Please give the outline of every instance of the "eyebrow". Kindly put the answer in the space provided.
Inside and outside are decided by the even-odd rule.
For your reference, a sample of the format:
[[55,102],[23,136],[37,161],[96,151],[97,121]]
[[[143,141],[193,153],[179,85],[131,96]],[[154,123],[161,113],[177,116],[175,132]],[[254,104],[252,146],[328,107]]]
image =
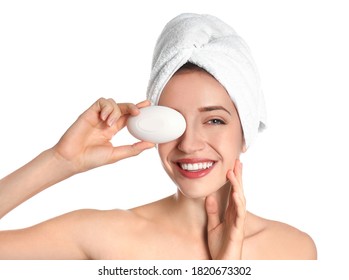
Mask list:
[[232,114],[227,110],[227,109],[222,106],[205,106],[207,107],[202,107],[198,109],[200,113],[201,112],[206,112],[218,110],[222,110],[226,112],[230,115]]

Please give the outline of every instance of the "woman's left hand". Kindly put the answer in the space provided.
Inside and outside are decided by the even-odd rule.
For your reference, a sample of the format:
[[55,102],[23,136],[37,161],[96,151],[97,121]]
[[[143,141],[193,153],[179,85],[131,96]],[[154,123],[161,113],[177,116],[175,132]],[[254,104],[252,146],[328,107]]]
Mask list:
[[241,259],[244,239],[244,228],[246,212],[246,203],[243,191],[242,178],[242,163],[237,159],[233,170],[228,170],[227,177],[232,185],[231,189],[228,206],[225,212],[223,221],[220,220],[218,203],[213,196],[208,196],[206,199],[206,208],[208,219],[208,245],[212,260],[213,259]]

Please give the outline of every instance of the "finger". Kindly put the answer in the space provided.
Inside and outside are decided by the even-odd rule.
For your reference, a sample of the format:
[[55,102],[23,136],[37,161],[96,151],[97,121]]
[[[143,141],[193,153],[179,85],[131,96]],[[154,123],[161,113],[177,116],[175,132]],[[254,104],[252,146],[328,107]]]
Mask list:
[[207,215],[208,221],[207,225],[207,229],[209,232],[215,229],[221,222],[220,222],[218,206],[216,199],[212,196],[208,196],[207,198],[206,196],[205,204]]
[[136,104],[130,103],[119,103],[118,105],[120,109],[122,115],[128,115],[126,114],[135,115],[139,114],[139,109]]
[[236,220],[237,221],[233,221],[237,226],[242,227],[240,226],[244,224],[245,215],[246,211],[246,202],[245,197],[243,191],[242,185],[233,171],[229,170],[227,178],[228,177],[232,185],[231,196],[230,195],[229,208],[229,213],[235,213],[230,215],[235,218],[232,219]]
[[137,115],[139,112],[139,110],[135,104],[129,103],[116,103],[113,99],[109,98],[111,99],[100,98],[96,103],[99,108],[100,112],[100,116],[102,120],[106,122],[108,126],[112,126],[118,119],[124,115]]
[[150,106],[150,101],[146,100],[143,101],[135,105],[131,103],[120,103],[119,106],[121,110],[122,113],[126,115],[125,116],[121,116],[117,121],[117,129],[119,130],[126,126],[128,117],[126,114],[128,114],[134,116],[139,114],[139,109],[142,108]]
[[242,181],[240,177],[240,180],[239,180],[235,172],[231,170],[229,170],[227,174],[227,176],[232,186],[232,193],[237,193],[241,199],[245,200],[242,183],[241,181]]
[[242,198],[241,198],[239,194],[234,192],[232,195],[233,197],[235,207],[236,215],[236,226],[240,228],[243,227],[246,214],[246,207],[245,200]]
[[236,175],[241,176],[241,170],[241,166],[238,166],[236,171],[235,172],[229,171],[228,173],[228,177],[232,185],[232,190],[230,199],[229,206],[233,208],[234,206],[234,209],[230,209],[229,211],[234,211],[236,219],[235,223],[237,227],[243,227],[245,218],[246,210],[246,204],[245,197],[243,191],[242,182],[240,177],[240,181]]
[[235,209],[235,214],[236,212],[234,224],[235,229],[237,229],[232,232],[232,239],[235,241],[243,241],[245,233],[245,227],[246,209],[244,201],[241,198],[237,193],[233,193]]
[[145,100],[143,101],[138,103],[135,105],[139,108],[142,108],[147,107],[151,105],[151,102],[149,100]]
[[126,126],[128,118],[130,115],[134,116],[139,114],[139,109],[135,104],[129,103],[121,103],[119,104],[118,104],[120,111],[122,115],[118,117],[115,119],[114,120],[113,125],[115,122],[117,130],[118,131],[122,129],[122,128]]
[[120,146],[114,148],[113,151],[111,158],[110,163],[113,163],[126,158],[138,155],[139,154],[145,150],[155,147],[155,144],[148,142],[144,141],[140,141],[132,145],[128,145]]
[[112,110],[109,115],[108,118],[107,123],[110,127],[111,126],[120,118],[125,115],[137,115],[139,114],[139,110],[135,104],[131,103],[119,103],[117,104],[113,99],[109,99],[109,105],[113,106],[112,107]]
[[234,168],[234,172],[241,186],[242,186],[242,166],[243,168],[241,161],[238,159],[237,158],[235,164]]
[[108,108],[110,108],[111,109],[109,113],[109,114],[106,119],[104,119],[107,123],[108,126],[112,126],[115,122],[117,120],[121,117],[122,114],[121,109],[117,103],[112,99],[108,99],[106,105],[107,103]]
[[100,98],[94,104],[100,114],[100,118],[104,121],[106,121],[110,114],[113,110],[113,107],[110,101],[104,98]]
[[[242,194],[243,197],[243,191],[242,172],[242,164],[238,158],[235,163],[234,169],[233,171],[229,170],[227,174],[228,179],[230,180],[233,186],[234,191],[236,191]],[[232,181],[236,181],[235,183]]]

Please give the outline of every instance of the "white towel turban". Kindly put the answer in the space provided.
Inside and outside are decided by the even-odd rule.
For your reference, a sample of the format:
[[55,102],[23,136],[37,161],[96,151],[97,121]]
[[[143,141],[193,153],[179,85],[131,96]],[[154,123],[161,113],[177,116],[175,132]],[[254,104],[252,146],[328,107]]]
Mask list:
[[241,37],[228,25],[216,17],[209,15],[205,15],[186,13],[178,16],[171,20],[164,28],[156,44],[154,51],[152,65],[152,69],[147,92],[147,98],[153,105],[157,105],[162,91],[166,84],[179,68],[188,62],[192,63],[204,69],[217,79],[225,88],[233,101],[238,111],[244,135],[246,147],[248,148],[259,132],[263,130],[266,126],[266,114],[265,105],[258,72],[248,47]]

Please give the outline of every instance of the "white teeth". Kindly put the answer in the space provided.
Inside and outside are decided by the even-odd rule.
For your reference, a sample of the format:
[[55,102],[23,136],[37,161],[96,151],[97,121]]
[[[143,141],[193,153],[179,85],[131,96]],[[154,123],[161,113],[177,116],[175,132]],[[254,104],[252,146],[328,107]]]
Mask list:
[[199,162],[201,163],[196,163],[192,164],[188,163],[181,163],[179,164],[182,169],[184,170],[193,171],[197,171],[210,168],[213,164],[213,162]]

